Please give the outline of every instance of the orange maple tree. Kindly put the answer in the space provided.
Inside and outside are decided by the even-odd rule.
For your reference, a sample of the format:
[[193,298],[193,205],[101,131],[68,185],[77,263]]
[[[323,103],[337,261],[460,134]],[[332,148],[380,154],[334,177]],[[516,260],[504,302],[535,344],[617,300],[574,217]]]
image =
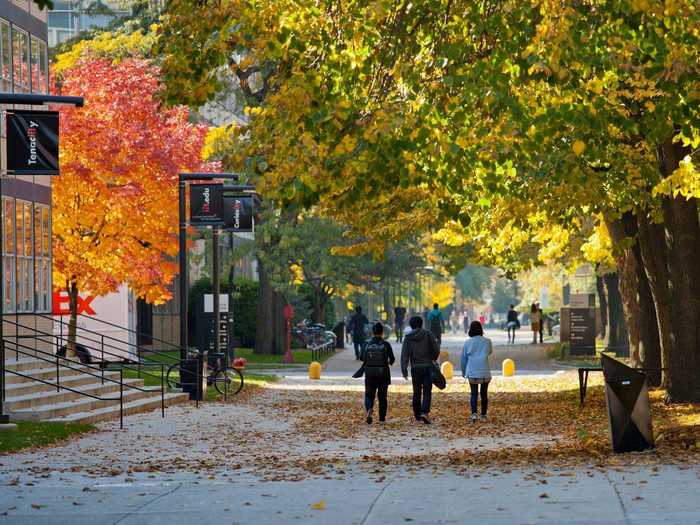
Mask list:
[[67,355],[74,355],[78,298],[79,291],[99,295],[115,292],[121,283],[127,284],[134,293],[152,303],[159,303],[171,298],[167,287],[176,273],[178,209],[177,181],[179,172],[202,168],[201,152],[207,128],[188,121],[189,112],[186,107],[163,108],[156,97],[161,88],[158,69],[147,59],[131,58],[119,62],[98,58],[88,58],[63,71],[55,83],[55,92],[65,95],[79,95],[85,98],[84,108],[60,108],[61,149],[60,153],[61,175],[54,179],[52,196],[53,212],[53,283],[68,290],[70,314]]

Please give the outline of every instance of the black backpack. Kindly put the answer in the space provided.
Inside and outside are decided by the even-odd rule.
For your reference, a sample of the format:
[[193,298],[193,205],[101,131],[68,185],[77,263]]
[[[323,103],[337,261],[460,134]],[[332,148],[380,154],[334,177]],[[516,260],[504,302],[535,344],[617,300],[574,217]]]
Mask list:
[[441,334],[442,330],[442,325],[441,320],[439,315],[432,315],[430,318],[430,329],[431,333],[436,334]]
[[388,356],[383,341],[370,341],[365,348],[365,377],[370,378],[381,377],[384,373],[384,368],[388,367]]

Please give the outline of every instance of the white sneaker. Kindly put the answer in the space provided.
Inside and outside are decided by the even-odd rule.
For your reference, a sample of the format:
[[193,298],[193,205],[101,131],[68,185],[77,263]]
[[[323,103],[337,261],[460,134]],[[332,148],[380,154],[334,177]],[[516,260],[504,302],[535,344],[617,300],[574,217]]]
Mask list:
[[472,422],[476,422],[478,418],[477,414],[476,413],[472,413],[470,418]]

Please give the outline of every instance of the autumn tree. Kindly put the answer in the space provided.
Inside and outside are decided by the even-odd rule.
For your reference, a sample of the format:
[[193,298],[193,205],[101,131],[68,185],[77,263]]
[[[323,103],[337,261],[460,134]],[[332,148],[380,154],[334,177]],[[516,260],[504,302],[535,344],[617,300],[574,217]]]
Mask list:
[[158,69],[146,59],[130,58],[120,61],[86,55],[61,69],[54,83],[56,94],[84,96],[84,108],[61,109],[61,175],[54,180],[52,196],[53,212],[53,278],[56,286],[65,287],[69,294],[70,316],[68,352],[72,356],[75,348],[77,301],[79,291],[99,295],[116,291],[120,284],[125,283],[140,297],[157,304],[170,298],[169,286],[177,270],[177,173],[201,166],[200,154],[206,128],[188,122],[188,110],[183,107],[163,109],[156,97],[161,88]]

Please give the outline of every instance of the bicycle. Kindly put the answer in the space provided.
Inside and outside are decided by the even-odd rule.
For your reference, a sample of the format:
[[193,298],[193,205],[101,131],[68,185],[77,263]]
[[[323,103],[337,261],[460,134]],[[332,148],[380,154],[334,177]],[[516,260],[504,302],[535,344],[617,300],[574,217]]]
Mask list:
[[[209,355],[213,358],[214,366],[207,362],[207,386],[213,386],[219,394],[236,395],[243,388],[244,382],[243,374],[238,369],[231,367],[225,368],[225,354],[219,353]],[[169,366],[166,376],[166,384],[172,389],[183,387],[179,381],[180,367],[180,362]],[[189,358],[196,358],[198,354],[192,351]]]

